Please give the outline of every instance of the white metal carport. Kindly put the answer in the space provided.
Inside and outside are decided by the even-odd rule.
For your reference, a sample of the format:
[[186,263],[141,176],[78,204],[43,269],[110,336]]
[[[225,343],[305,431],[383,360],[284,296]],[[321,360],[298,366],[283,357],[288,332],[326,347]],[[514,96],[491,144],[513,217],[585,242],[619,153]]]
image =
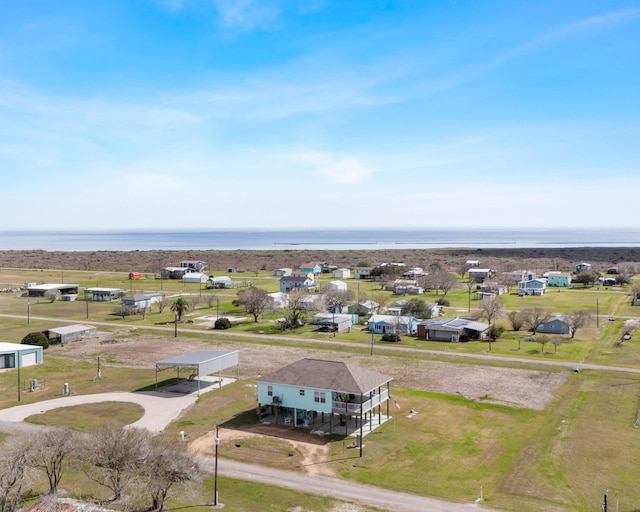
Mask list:
[[180,377],[180,368],[195,368],[196,372],[198,396],[200,393],[200,377],[216,373],[219,377],[221,371],[236,365],[236,377],[238,379],[239,351],[211,350],[200,350],[156,362],[156,383],[155,387],[157,392],[158,386],[158,372],[170,368],[177,368],[179,381]]

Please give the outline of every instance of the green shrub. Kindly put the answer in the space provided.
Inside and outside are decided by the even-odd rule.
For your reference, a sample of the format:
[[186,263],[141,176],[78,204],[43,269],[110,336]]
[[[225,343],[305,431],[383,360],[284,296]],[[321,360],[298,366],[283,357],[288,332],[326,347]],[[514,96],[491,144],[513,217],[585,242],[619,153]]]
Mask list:
[[437,301],[436,303],[441,306],[450,306],[450,301],[447,299],[443,297],[440,297]]
[[47,349],[49,346],[49,342],[47,338],[43,333],[39,332],[31,332],[24,337],[21,341],[21,344],[41,346],[43,349]]
[[400,335],[395,333],[386,333],[381,337],[382,341],[389,342],[400,342],[401,340]]
[[231,321],[227,318],[219,318],[215,321],[214,328],[215,329],[228,329],[232,327]]

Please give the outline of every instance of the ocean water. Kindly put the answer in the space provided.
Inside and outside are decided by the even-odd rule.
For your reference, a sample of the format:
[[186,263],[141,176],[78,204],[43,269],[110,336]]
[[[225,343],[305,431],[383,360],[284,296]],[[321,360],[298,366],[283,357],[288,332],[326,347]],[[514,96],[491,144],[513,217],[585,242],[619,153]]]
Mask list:
[[226,250],[249,249],[254,250],[321,249],[392,249],[449,248],[526,248],[617,247],[640,247],[640,229],[622,228],[608,229],[508,229],[353,229],[265,230],[249,229],[221,230],[175,230],[171,231],[153,230],[86,232],[44,231],[10,231],[0,232],[0,250],[90,251],[175,250]]

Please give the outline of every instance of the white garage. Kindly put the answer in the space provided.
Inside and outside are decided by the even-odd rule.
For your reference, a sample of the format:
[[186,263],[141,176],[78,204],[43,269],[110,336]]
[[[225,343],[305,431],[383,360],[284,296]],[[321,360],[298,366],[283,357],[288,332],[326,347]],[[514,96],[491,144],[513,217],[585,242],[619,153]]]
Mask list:
[[29,345],[14,343],[0,342],[0,369],[4,369],[31,366],[42,363],[43,358],[42,347],[34,345]]

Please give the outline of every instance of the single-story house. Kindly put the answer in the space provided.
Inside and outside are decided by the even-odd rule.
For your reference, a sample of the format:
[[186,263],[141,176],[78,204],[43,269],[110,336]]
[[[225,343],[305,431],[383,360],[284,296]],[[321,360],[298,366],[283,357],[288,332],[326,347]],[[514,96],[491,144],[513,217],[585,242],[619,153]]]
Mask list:
[[346,278],[350,278],[351,276],[351,270],[346,268],[340,268],[333,270],[332,275],[333,278],[341,279]]
[[585,262],[581,262],[575,265],[575,272],[577,273],[581,272],[585,270],[591,270],[592,267],[591,264]]
[[293,272],[291,268],[279,268],[274,270],[273,275],[276,276],[288,276],[292,275]]
[[457,317],[457,318],[438,319],[428,320],[418,323],[417,328],[418,338],[422,338],[427,340],[446,341],[454,342],[463,341],[467,339],[486,339],[490,326],[491,325],[470,319]]
[[93,326],[84,324],[75,324],[64,326],[47,329],[44,333],[50,343],[60,343],[62,344],[89,338],[97,337],[97,328]]
[[43,285],[38,285],[27,288],[28,296],[31,297],[45,297],[48,292],[55,292],[61,296],[69,295],[73,295],[77,296],[79,292],[79,285],[75,284],[41,284]]
[[372,300],[367,300],[356,304],[352,304],[347,307],[347,312],[350,314],[354,314],[366,316],[370,316],[378,313],[379,309],[379,304]]
[[369,431],[377,411],[377,425],[382,424],[382,408],[386,403],[386,417],[389,418],[389,385],[392,378],[374,371],[343,362],[312,359],[302,359],[258,379],[258,413],[260,418],[268,415],[277,424],[305,427],[314,430],[324,426],[328,421],[328,430],[330,434],[339,427],[344,427],[346,435],[351,423],[360,429],[361,436],[366,423]]
[[404,289],[409,286],[417,286],[416,280],[410,279],[397,279],[390,283],[385,286],[385,290],[400,294],[405,293]]
[[606,272],[606,274],[615,275],[619,274],[619,270],[617,266],[612,266],[614,267],[609,267]]
[[333,280],[328,282],[326,286],[327,290],[338,291],[347,291],[348,288],[347,283],[337,280]]
[[43,360],[43,348],[39,346],[15,343],[4,342],[0,342],[0,369],[4,369],[31,366],[37,364],[41,364]]
[[198,260],[186,260],[180,262],[179,267],[189,269],[194,272],[199,272],[203,271],[206,267],[206,262]]
[[560,334],[571,334],[572,330],[572,326],[561,316],[556,316],[539,325],[536,330],[537,333]]
[[327,328],[329,332],[350,332],[351,326],[357,323],[357,315],[324,313],[318,313],[313,317],[312,322],[314,325],[318,325]]
[[209,276],[207,274],[199,272],[187,272],[182,278],[183,283],[204,283],[209,280]]
[[309,290],[315,288],[315,281],[312,273],[304,276],[282,276],[280,279],[280,291],[285,293],[294,290]]
[[402,277],[404,277],[410,279],[416,279],[425,275],[424,270],[420,267],[413,267],[402,273]]
[[467,260],[465,263],[466,266],[472,268],[476,268],[480,266],[480,261],[478,260]]
[[127,296],[122,298],[122,305],[139,309],[146,309],[150,308],[153,304],[157,303],[164,296],[160,293],[149,293],[145,294],[136,294]]
[[553,271],[546,273],[547,286],[554,287],[569,287],[572,281],[571,274],[564,274],[560,272]]
[[121,297],[124,292],[122,289],[116,288],[101,288],[98,287],[94,288],[85,288],[85,296],[90,297],[92,301],[97,302],[111,302],[117,300]]
[[508,293],[508,289],[506,285],[499,283],[495,281],[486,281],[480,285],[479,284],[478,291],[482,294],[488,294],[496,296]]
[[314,263],[304,263],[299,267],[298,272],[301,274],[306,274],[311,273],[315,275],[322,273],[322,263]]
[[366,266],[368,267],[355,267],[354,270],[354,278],[357,279],[368,279],[371,277],[371,273],[373,269],[373,267]]
[[279,292],[274,292],[272,293],[268,293],[268,296],[271,297],[274,308],[283,308],[287,306],[289,302],[289,297],[287,293]]
[[207,283],[206,287],[212,289],[229,289],[238,287],[241,283],[240,281],[236,281],[232,280],[229,276],[210,276],[205,283]]
[[411,316],[391,315],[385,315],[373,314],[368,321],[368,330],[377,334],[394,333],[409,335],[413,335],[416,333],[417,329],[418,320]]
[[534,279],[521,281],[518,285],[518,295],[521,296],[529,295],[534,296],[542,296],[545,292],[547,283],[545,279],[539,279],[538,278]]
[[481,283],[486,279],[491,279],[495,277],[496,271],[492,269],[488,268],[470,268],[468,271],[469,279],[473,282]]
[[166,267],[161,269],[160,274],[162,279],[182,279],[185,274],[193,271],[193,269],[186,267]]
[[506,284],[513,285],[517,284],[522,281],[527,279],[527,271],[523,270],[517,270],[515,271],[509,271],[501,273],[501,282]]

